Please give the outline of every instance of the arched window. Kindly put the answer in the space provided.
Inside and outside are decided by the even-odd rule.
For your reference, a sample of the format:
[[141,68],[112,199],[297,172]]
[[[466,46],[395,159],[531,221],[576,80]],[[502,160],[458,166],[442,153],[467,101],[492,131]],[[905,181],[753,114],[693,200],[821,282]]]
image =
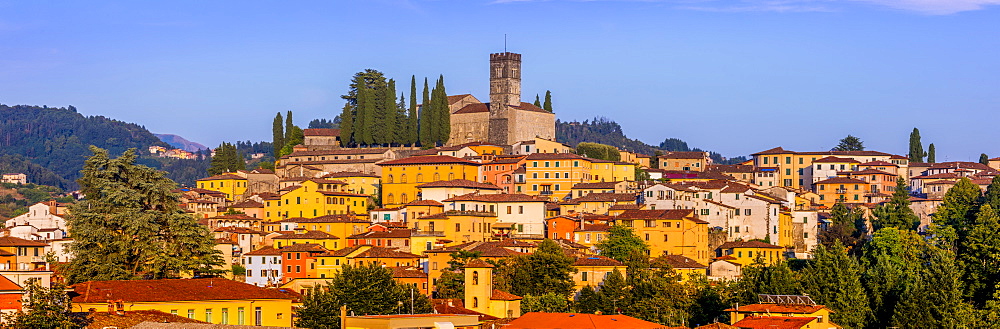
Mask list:
[[440,181],[440,177],[439,173],[437,173],[435,172],[433,176],[433,181]]
[[449,173],[448,176],[448,180],[454,180],[454,173]]
[[407,179],[406,174],[402,174],[400,179],[401,181],[401,183],[407,183]]
[[390,193],[387,197],[386,202],[387,200],[387,204],[394,204],[394,195]]
[[422,172],[421,174],[417,174],[416,182],[419,183],[423,183],[423,179]]
[[408,197],[406,193],[402,193],[404,194],[401,194],[401,203],[405,204],[409,202]]
[[479,307],[478,306],[478,297],[473,297],[473,303],[472,307],[475,308]]
[[473,271],[472,280],[473,280],[472,284],[474,285],[478,285],[479,283],[479,276],[478,271]]
[[387,183],[393,183],[393,175],[389,175],[387,179]]

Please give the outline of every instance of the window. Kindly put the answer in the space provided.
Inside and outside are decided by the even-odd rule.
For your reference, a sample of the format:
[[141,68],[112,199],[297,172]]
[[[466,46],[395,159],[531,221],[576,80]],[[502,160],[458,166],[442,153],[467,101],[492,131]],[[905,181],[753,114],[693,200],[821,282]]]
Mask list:
[[456,223],[455,226],[455,231],[460,233],[461,229],[460,223]]
[[507,206],[507,214],[512,214],[512,206]]
[[479,285],[479,276],[478,271],[473,271],[472,280],[472,284],[475,285]]
[[647,232],[644,237],[646,241],[649,241],[650,240],[650,236]]
[[519,214],[523,214],[523,206],[518,206],[519,210],[518,212]]
[[478,308],[478,297],[473,297],[472,301],[473,303],[472,307],[474,308]]
[[240,325],[244,325],[245,323],[245,312],[243,307],[239,307],[237,311],[237,324]]
[[261,326],[262,324],[262,307],[255,307],[255,325],[257,326]]
[[206,309],[205,312],[205,322],[212,323],[212,309]]
[[666,242],[668,241],[668,236],[669,235],[665,234],[663,236],[663,241]]
[[187,312],[187,318],[192,319],[196,318],[195,317],[195,310],[193,309],[188,309]]
[[745,216],[750,216],[751,214],[751,209],[744,209],[744,212]]
[[179,315],[178,314],[178,310],[174,309],[172,309],[171,311],[170,309],[170,314],[174,315],[175,316]]
[[584,282],[588,281],[588,272],[581,272],[581,281],[585,281]]
[[704,216],[710,214],[710,210],[708,209],[701,209],[701,213],[700,214]]

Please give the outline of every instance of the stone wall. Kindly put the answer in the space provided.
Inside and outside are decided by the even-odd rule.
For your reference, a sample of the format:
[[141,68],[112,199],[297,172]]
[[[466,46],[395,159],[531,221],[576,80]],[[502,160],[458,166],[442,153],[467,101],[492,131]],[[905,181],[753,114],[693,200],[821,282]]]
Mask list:
[[520,110],[512,111],[514,122],[510,125],[512,129],[507,136],[507,143],[504,145],[511,145],[519,141],[524,141],[531,140],[537,137],[544,139],[551,140],[555,140],[555,115],[552,113],[548,113]]
[[477,141],[482,141],[484,142],[488,140],[489,120],[489,112],[478,112],[474,113],[453,114],[450,116],[451,120],[451,130],[450,139],[447,145],[454,145]]

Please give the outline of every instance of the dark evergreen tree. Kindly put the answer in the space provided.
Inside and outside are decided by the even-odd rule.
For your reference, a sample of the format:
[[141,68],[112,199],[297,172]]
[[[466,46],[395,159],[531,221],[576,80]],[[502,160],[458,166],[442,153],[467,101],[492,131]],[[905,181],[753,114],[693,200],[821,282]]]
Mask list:
[[982,307],[993,297],[996,291],[995,289],[1000,282],[1000,218],[994,208],[989,204],[984,204],[980,208],[961,249],[963,253],[958,255],[958,265],[962,268],[965,296],[970,299],[975,306]]
[[419,134],[419,140],[422,147],[432,147],[435,139],[434,135],[433,111],[430,110],[430,92],[427,78],[425,78],[422,97],[422,102],[419,111],[419,120],[418,124]]
[[801,287],[795,274],[784,261],[768,265],[763,263],[761,258],[749,266],[744,266],[742,272],[742,278],[736,284],[734,291],[736,301],[742,304],[752,304],[758,302],[758,295],[763,294],[794,295],[801,294]]
[[[363,87],[366,84],[362,84],[357,91],[357,99],[355,123],[355,143],[362,145],[370,145],[375,143],[375,136],[373,131],[376,117],[377,106],[376,96],[371,88]],[[361,78],[361,84],[365,80]]]
[[235,172],[238,170],[246,170],[246,163],[244,158],[236,148],[236,147],[229,143],[223,142],[216,150],[216,154],[212,157],[210,166],[207,171],[211,175],[217,175],[229,172]]
[[930,246],[921,254],[920,261],[922,265],[914,276],[912,283],[907,286],[903,293],[892,317],[893,326],[903,328],[957,328],[971,321],[963,310],[964,305],[959,279],[962,273],[955,265],[953,256],[949,251],[936,248]]
[[133,148],[115,159],[110,158],[106,150],[92,147],[93,156],[86,160],[79,183],[86,199],[71,206],[68,222],[70,234],[74,239],[69,250],[73,257],[64,272],[67,282],[72,283],[95,280],[121,280],[170,278],[189,273],[218,273],[212,268],[223,263],[208,229],[180,208],[177,194],[171,192],[177,185],[163,176],[162,172],[135,163],[136,156]]
[[933,143],[932,143],[928,145],[927,158],[927,162],[930,163],[935,163],[936,161],[936,151],[935,147]]
[[410,124],[408,116],[407,117],[408,111],[405,94],[400,93],[399,102],[397,103],[395,129],[395,143],[402,145],[409,144],[409,132]]
[[910,135],[909,146],[909,162],[923,162],[926,155],[922,145],[921,140],[920,134],[918,129],[914,128]]
[[951,250],[963,245],[972,222],[974,222],[977,204],[981,196],[981,189],[967,178],[961,178],[955,185],[946,192],[941,204],[934,215],[930,230],[939,246]]
[[856,260],[847,254],[846,249],[838,240],[830,249],[822,245],[817,246],[813,253],[813,258],[801,272],[802,291],[810,296],[818,303],[825,305],[834,311],[831,315],[831,321],[847,328],[863,328],[873,318],[861,280],[861,269]]
[[437,81],[435,89],[431,97],[431,102],[433,106],[435,125],[435,139],[440,145],[444,145],[449,141],[451,132],[450,125],[450,113],[448,105],[447,94],[445,88],[443,75],[441,75]]
[[415,145],[419,140],[417,106],[417,90],[415,76],[411,76],[411,82],[409,100],[410,100],[408,114],[407,140],[406,144]]
[[286,121],[285,126],[285,133],[284,144],[290,144],[291,134],[291,128],[294,126],[292,116],[292,111],[287,111],[286,118],[285,116]]
[[920,246],[925,244],[922,237],[910,230],[899,230],[893,227],[886,227],[875,232],[870,241],[864,245],[864,250],[859,260],[862,268],[861,280],[867,292],[873,316],[868,328],[887,328],[892,326],[891,319],[906,287],[912,279],[911,277],[922,265],[917,258]]
[[982,203],[991,205],[995,211],[1000,208],[1000,175],[993,177],[990,185],[987,188]]
[[989,163],[989,158],[987,154],[983,153],[982,152],[979,158],[979,163],[984,165],[988,165]]
[[547,90],[545,95],[544,102],[542,108],[546,111],[551,113],[553,110],[551,96],[551,92]]
[[373,262],[366,265],[346,265],[324,285],[318,285],[304,295],[301,307],[295,310],[297,316],[295,324],[298,327],[319,329],[324,328],[340,328],[340,306],[346,305],[347,311],[356,314],[381,315],[410,313],[415,314],[428,313],[432,311],[429,299],[418,291],[411,285],[397,282],[392,276],[392,270]]
[[533,105],[540,108],[542,107],[542,103],[541,102],[538,94],[536,94],[536,99],[534,101]]
[[861,151],[865,150],[863,143],[860,138],[850,135],[840,140],[838,145],[831,150],[835,151]]
[[275,117],[273,123],[273,133],[272,137],[273,155],[278,155],[283,147],[284,145],[284,130],[282,116],[280,112],[278,112]]
[[899,177],[896,183],[896,189],[893,193],[889,201],[877,207],[874,212],[876,217],[875,224],[877,229],[888,227],[894,227],[901,230],[914,229],[919,223],[919,219],[910,207],[908,188],[905,178]]
[[344,106],[340,115],[341,119],[340,138],[342,148],[343,147],[347,147],[352,144],[354,131],[354,115],[351,104],[348,101]]
[[314,119],[309,122],[308,127],[310,129],[318,129],[316,128],[325,129],[335,129],[339,128],[339,116],[333,120],[329,120],[321,118],[319,119]]

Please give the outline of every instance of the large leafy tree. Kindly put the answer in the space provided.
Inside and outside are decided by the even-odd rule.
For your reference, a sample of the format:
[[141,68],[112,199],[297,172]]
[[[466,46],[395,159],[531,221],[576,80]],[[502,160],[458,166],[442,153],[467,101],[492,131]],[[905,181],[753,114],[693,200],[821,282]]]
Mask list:
[[754,263],[748,266],[744,266],[742,270],[742,278],[736,283],[734,292],[736,301],[745,304],[752,304],[758,302],[758,295],[763,294],[794,295],[801,293],[801,286],[796,273],[791,270],[787,263],[783,261],[772,264],[764,264],[760,258]]
[[927,155],[923,148],[921,141],[920,133],[918,129],[914,128],[910,135],[909,140],[909,154],[908,154],[910,162],[923,162],[926,155]]
[[903,292],[892,316],[892,326],[903,328],[957,328],[972,321],[965,310],[966,305],[962,299],[962,293],[960,279],[961,271],[957,268],[951,251],[931,246],[926,244],[919,255],[918,259],[922,265],[918,269],[914,275],[912,281]]
[[863,220],[861,213],[857,211],[850,210],[847,206],[838,201],[831,210],[831,224],[826,230],[819,233],[818,238],[819,242],[828,247],[832,247],[837,240],[846,246],[851,247],[856,245],[862,232],[857,227],[862,224]]
[[608,229],[608,236],[596,245],[597,249],[600,250],[600,255],[620,261],[627,264],[633,264],[647,259],[649,250],[648,244],[636,235],[632,229],[622,225],[615,225]]
[[569,300],[563,295],[555,293],[547,293],[539,296],[528,295],[523,297],[521,304],[522,313],[533,312],[546,312],[550,313],[567,312],[569,311]]
[[532,254],[513,257],[499,263],[495,278],[497,288],[517,295],[524,296],[530,295],[539,296],[549,293],[553,293],[568,297],[573,291],[573,283],[571,275],[577,271],[573,266],[573,258],[566,255],[560,246],[552,240],[544,239],[539,245],[536,251]]
[[861,268],[855,259],[847,254],[846,249],[838,240],[830,249],[820,244],[814,251],[813,258],[801,272],[802,291],[813,297],[817,302],[825,305],[835,311],[831,316],[832,321],[847,328],[863,328],[871,319],[872,315],[864,289],[860,280]]
[[410,285],[400,283],[393,279],[391,270],[376,263],[370,263],[364,266],[346,265],[325,284],[314,287],[303,298],[302,306],[296,310],[297,319],[295,325],[299,327],[318,329],[329,328],[340,328],[339,317],[341,306],[345,305],[350,313],[375,315],[410,313],[418,314],[431,312],[431,306],[428,298],[417,291]]
[[848,136],[840,140],[837,146],[836,146],[831,150],[836,151],[861,151],[866,150],[861,139],[857,137],[852,135],[848,135]]
[[967,235],[971,224],[974,220],[978,201],[981,196],[981,189],[967,178],[961,178],[955,185],[946,192],[941,204],[934,215],[931,230],[939,245],[946,248],[951,249],[962,246]]
[[41,286],[37,278],[27,279],[24,289],[24,296],[22,309],[12,313],[6,313],[0,316],[3,323],[3,328],[16,329],[48,329],[81,328],[84,326],[71,316],[72,302],[66,291],[66,287],[61,283],[55,282],[48,288]]
[[962,253],[958,255],[958,263],[962,269],[965,294],[977,307],[983,307],[994,295],[996,286],[1000,283],[1000,219],[995,208],[989,204],[984,204],[980,208],[973,223],[969,229],[968,237],[963,240]]
[[875,224],[877,229],[892,227],[903,230],[908,229],[912,229],[919,225],[919,219],[915,214],[910,207],[908,189],[905,178],[899,177],[896,183],[896,189],[893,193],[889,201],[876,208],[874,212],[876,216]]
[[619,306],[624,309],[624,313],[648,321],[674,326],[684,324],[691,316],[689,311],[694,300],[689,289],[680,283],[680,277],[671,269],[669,265],[658,259],[650,263],[649,267],[639,266],[630,268],[627,279],[628,286],[627,290],[629,298],[623,307],[619,301]]
[[216,273],[212,266],[221,266],[222,260],[207,229],[180,208],[177,195],[170,191],[177,187],[174,182],[164,177],[162,172],[135,163],[136,157],[134,148],[115,158],[109,158],[108,151],[92,146],[93,156],[86,160],[79,183],[86,199],[71,206],[68,222],[74,241],[69,247],[73,257],[65,272],[67,282],[74,283],[91,280],[115,280],[150,279],[177,277],[185,274]]
[[886,328],[891,326],[891,319],[906,287],[921,264],[917,258],[919,247],[925,243],[921,237],[911,230],[902,230],[892,227],[886,227],[875,232],[871,239],[864,247],[864,251],[859,259],[862,268],[861,281],[867,292],[873,316],[867,327],[874,328]]

